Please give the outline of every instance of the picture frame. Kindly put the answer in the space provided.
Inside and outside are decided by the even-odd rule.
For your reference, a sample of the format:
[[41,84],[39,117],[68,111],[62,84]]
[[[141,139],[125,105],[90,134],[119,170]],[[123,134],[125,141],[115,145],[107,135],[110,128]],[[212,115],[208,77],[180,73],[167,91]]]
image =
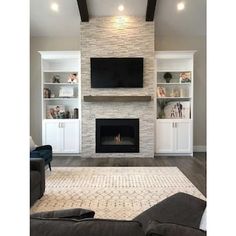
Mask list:
[[44,98],[51,98],[51,90],[48,88],[44,88],[43,93]]
[[47,119],[64,119],[65,117],[65,106],[63,105],[47,105],[46,115]]
[[74,97],[74,91],[73,87],[67,87],[69,86],[65,87],[61,87],[59,91],[59,97]]
[[78,83],[77,73],[70,73],[67,80],[69,84],[70,83],[73,84],[74,83]]
[[159,87],[158,85],[157,90],[157,96],[160,97],[166,97],[166,91],[165,87]]
[[172,101],[174,102],[170,102],[164,107],[165,118],[170,119],[190,119],[191,117],[191,111],[190,102],[188,101]]
[[179,75],[180,79],[180,83],[191,83],[191,72],[181,72]]

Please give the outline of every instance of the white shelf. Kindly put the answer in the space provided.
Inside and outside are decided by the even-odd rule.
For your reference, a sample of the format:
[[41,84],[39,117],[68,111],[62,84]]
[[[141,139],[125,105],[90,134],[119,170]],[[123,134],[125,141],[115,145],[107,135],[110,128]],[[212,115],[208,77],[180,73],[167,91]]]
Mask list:
[[166,119],[156,118],[156,121],[161,122],[176,122],[174,121],[179,122],[192,121],[192,118],[185,118],[179,119],[181,118],[177,119],[176,118]]
[[73,59],[78,59],[78,56],[80,56],[80,51],[39,51],[39,52],[41,55],[42,59],[47,60],[55,60],[60,59],[58,60],[66,59],[70,59],[75,58]]
[[191,97],[157,97],[157,99],[173,99],[177,100],[182,99],[191,99]]
[[157,85],[191,85],[191,83],[157,83]]
[[45,101],[49,101],[58,100],[77,100],[79,99],[74,97],[72,98],[44,98]]
[[70,70],[45,70],[42,72],[47,73],[67,73],[78,72],[78,69],[72,70],[74,69]]
[[167,60],[170,59],[174,59],[178,60],[183,59],[193,59],[193,55],[198,51],[195,50],[186,50],[182,51],[158,51],[158,54],[156,54],[156,58]]
[[174,69],[172,70],[173,69],[168,70],[164,69],[164,70],[161,69],[157,71],[159,72],[170,72],[175,73],[173,72],[179,73],[187,71],[189,71],[189,69],[185,68],[184,68],[177,70],[178,69]]
[[43,119],[43,122],[48,122],[46,121],[55,122],[67,122],[74,121],[78,121],[81,119]]
[[73,86],[78,86],[78,83],[49,83],[45,82],[44,85],[59,85],[57,86],[64,85],[62,86],[66,85]]

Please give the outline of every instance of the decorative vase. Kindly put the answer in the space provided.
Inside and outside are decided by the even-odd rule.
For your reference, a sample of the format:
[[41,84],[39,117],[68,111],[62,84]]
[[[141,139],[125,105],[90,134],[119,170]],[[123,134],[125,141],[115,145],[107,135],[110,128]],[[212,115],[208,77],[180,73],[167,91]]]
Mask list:
[[166,72],[163,77],[164,77],[164,78],[166,81],[166,83],[170,83],[170,81],[172,78],[172,74],[170,72]]

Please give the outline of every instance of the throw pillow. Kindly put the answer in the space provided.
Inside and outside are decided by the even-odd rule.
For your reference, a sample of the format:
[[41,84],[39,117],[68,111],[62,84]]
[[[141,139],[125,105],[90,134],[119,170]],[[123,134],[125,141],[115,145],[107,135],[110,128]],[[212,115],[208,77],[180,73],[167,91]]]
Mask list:
[[30,152],[34,150],[37,146],[34,142],[31,136],[30,137]]
[[206,232],[203,231],[199,229],[189,227],[182,225],[175,224],[169,223],[161,223],[157,221],[152,221],[148,226],[146,232],[146,236],[206,236]]
[[207,215],[206,211],[206,207],[205,209],[202,216],[199,228],[202,230],[206,231],[206,227],[207,229],[206,224],[206,213]]
[[31,215],[30,217],[36,219],[52,219],[63,218],[76,219],[78,220],[86,218],[93,218],[95,214],[95,212],[94,211],[80,208],[77,208],[73,209],[66,209],[54,211],[41,212],[32,214]]

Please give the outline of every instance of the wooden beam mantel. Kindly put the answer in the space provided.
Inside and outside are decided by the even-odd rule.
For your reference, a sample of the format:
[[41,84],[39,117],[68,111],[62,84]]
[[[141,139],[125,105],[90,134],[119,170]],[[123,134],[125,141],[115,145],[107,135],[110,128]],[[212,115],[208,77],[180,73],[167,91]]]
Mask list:
[[150,96],[94,96],[90,95],[88,96],[84,96],[84,101],[87,102],[148,102],[152,100],[152,97]]
[[157,0],[148,0],[147,4],[146,17],[146,21],[153,21],[154,19],[155,11]]
[[79,10],[81,18],[81,21],[84,22],[89,22],[89,17],[87,4],[86,0],[77,0]]

